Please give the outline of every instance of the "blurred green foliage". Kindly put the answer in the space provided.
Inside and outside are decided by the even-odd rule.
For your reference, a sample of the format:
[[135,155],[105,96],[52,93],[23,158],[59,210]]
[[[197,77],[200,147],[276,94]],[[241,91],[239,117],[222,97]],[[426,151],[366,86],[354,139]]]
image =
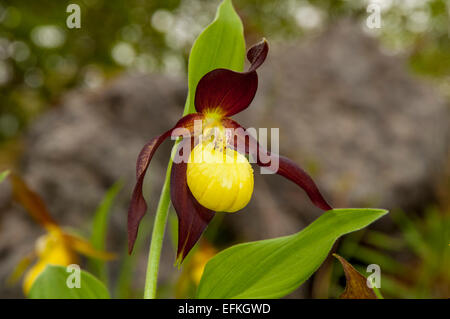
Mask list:
[[[211,21],[219,0],[81,0],[65,1],[43,0],[39,1],[19,0],[3,0],[0,5],[0,142],[15,136],[42,111],[56,104],[62,93],[71,88],[78,87],[96,88],[109,78],[124,70],[136,72],[157,72],[185,74],[188,54],[193,41],[203,27]],[[403,53],[409,56],[412,69],[420,73],[433,76],[450,91],[447,78],[450,74],[449,7],[445,0],[376,0],[372,1],[326,0],[235,0],[234,4],[244,23],[247,41],[254,42],[263,35],[273,42],[300,37],[318,32],[328,24],[344,16],[359,18],[363,23],[369,14],[367,10],[368,3],[380,3],[382,28],[367,30],[381,39],[388,53]],[[73,2],[81,7],[81,29],[69,29],[66,25],[67,14],[66,9]]]

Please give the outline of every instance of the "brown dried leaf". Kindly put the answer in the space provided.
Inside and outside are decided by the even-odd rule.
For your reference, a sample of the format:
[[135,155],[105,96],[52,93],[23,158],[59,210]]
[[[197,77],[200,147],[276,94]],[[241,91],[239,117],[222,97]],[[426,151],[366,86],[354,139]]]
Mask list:
[[346,286],[344,292],[338,297],[341,299],[377,299],[377,297],[373,290],[367,286],[367,279],[361,274],[349,263],[343,258],[336,254],[332,255],[337,258],[342,265],[345,273],[346,281]]

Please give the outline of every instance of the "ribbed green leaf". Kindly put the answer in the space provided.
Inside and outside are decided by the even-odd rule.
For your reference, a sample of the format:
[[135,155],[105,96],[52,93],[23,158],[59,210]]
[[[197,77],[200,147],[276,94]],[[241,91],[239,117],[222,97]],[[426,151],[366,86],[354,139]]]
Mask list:
[[197,293],[197,298],[279,298],[288,294],[297,288],[315,272],[327,256],[334,243],[340,236],[363,228],[387,213],[387,210],[375,209],[335,209],[325,213],[307,227],[300,232],[289,236],[241,244],[234,246],[223,251],[211,259],[206,266]]

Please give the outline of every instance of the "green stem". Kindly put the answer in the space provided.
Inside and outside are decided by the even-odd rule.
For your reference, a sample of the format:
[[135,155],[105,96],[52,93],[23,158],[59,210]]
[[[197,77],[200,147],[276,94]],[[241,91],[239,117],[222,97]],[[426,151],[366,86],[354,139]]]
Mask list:
[[[148,260],[146,275],[146,279],[144,291],[144,299],[155,299],[156,297],[158,273],[162,246],[164,235],[168,217],[169,207],[171,201],[170,196],[170,178],[173,159],[179,139],[177,140],[172,150],[166,173],[166,176],[159,200],[155,218],[150,246]],[[188,95],[183,114],[183,116],[196,111],[193,107],[189,107],[189,93]]]
[[151,241],[149,252],[144,293],[144,299],[156,299],[157,282],[160,258],[162,246],[169,208],[170,202],[170,175],[172,164],[172,158],[170,158],[163,187],[161,193],[155,217]]

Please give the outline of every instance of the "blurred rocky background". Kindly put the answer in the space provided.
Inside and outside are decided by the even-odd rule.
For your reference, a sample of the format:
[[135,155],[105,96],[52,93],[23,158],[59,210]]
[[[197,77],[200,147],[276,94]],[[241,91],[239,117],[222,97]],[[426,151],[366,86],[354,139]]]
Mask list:
[[[235,5],[243,19],[249,45],[265,35],[270,45],[269,57],[260,71],[259,91],[250,108],[236,117],[245,127],[280,128],[280,153],[291,158],[311,173],[334,207],[378,207],[402,211],[420,218],[428,207],[433,206],[445,217],[449,212],[449,106],[450,44],[446,34],[448,21],[444,1],[408,1],[408,6],[401,1],[381,1],[383,28],[370,31],[364,26],[367,2],[356,5],[346,1],[285,1],[275,6],[273,1],[235,1]],[[133,2],[125,11],[122,1],[83,1],[82,29],[75,33],[64,28],[63,9],[53,4],[47,21],[40,21],[47,30],[37,29],[36,21],[27,19],[33,12],[19,1],[1,6],[4,30],[0,29],[0,48],[7,58],[0,59],[0,73],[10,76],[1,84],[0,147],[0,169],[14,167],[43,198],[60,224],[88,231],[94,211],[109,187],[118,180],[125,182],[113,209],[108,249],[123,252],[126,244],[126,211],[134,181],[135,160],[140,149],[148,140],[171,127],[181,115],[187,90],[184,71],[189,48],[196,35],[210,20],[217,3],[203,1]],[[215,236],[207,235],[213,245],[221,249],[234,243],[290,234],[303,228],[321,213],[311,205],[302,190],[277,175],[260,175],[255,167],[255,190],[251,204],[240,213],[220,217],[214,226]],[[6,279],[21,258],[32,250],[36,238],[42,233],[20,206],[12,202],[9,185],[3,182],[0,186],[0,297],[21,297],[20,286],[6,285]],[[167,141],[158,151],[147,175],[144,190],[149,202],[149,220],[139,232],[146,239],[138,255],[138,270],[133,274],[136,290],[142,289],[152,214],[155,210],[171,145]],[[161,270],[162,287],[173,285],[180,272],[173,267],[174,253],[167,233]],[[325,297],[315,283],[322,281],[314,277],[292,297]],[[398,228],[389,218],[375,224],[375,230],[398,236]],[[92,32],[99,14],[108,17],[102,27]],[[62,41],[50,47],[51,34]],[[403,252],[393,258],[409,263]],[[113,262],[114,269],[119,268],[119,262]]]

